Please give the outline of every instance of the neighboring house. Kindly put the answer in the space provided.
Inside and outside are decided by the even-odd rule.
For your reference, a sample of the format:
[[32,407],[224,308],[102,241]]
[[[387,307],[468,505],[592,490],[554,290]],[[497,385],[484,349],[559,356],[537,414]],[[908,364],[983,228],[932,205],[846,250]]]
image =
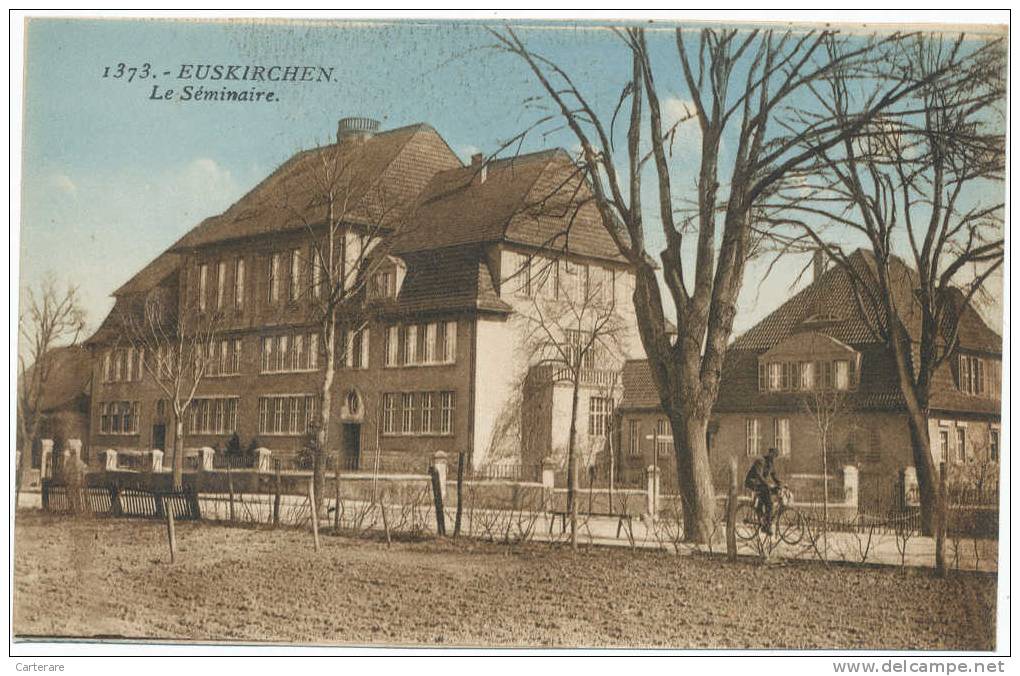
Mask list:
[[[329,452],[342,452],[347,468],[422,469],[435,452],[466,453],[472,468],[495,463],[521,464],[521,434],[522,386],[532,363],[519,346],[534,295],[570,294],[577,279],[603,278],[629,313],[632,276],[591,204],[579,202],[564,177],[577,172],[564,151],[550,151],[484,163],[479,156],[464,167],[435,130],[423,124],[377,133],[371,120],[342,120],[337,142],[340,152],[356,158],[358,180],[406,207],[400,229],[379,250],[357,312],[369,322],[361,331],[339,331],[342,360],[334,380]],[[298,153],[221,215],[206,219],[114,293],[116,306],[89,344],[94,354],[96,393],[92,407],[93,443],[97,448],[171,448],[172,420],[156,386],[142,373],[137,352],[124,342],[119,326],[124,313],[138,312],[147,298],[164,297],[167,308],[206,307],[227,313],[216,372],[202,382],[186,426],[186,448],[220,445],[236,430],[246,446],[250,439],[280,455],[297,454],[315,417],[322,363],[308,299],[295,291],[314,274],[309,233],[324,223],[321,205],[309,191],[318,164],[315,150]],[[549,421],[539,459],[555,450],[560,429],[569,427],[556,413]],[[586,398],[578,425],[588,429]],[[362,222],[356,213],[351,219],[355,232]],[[542,269],[541,279],[529,276],[533,267]]]
[[[847,464],[858,467],[862,494],[889,490],[903,469],[913,466],[905,408],[899,387],[892,355],[874,338],[855,301],[848,275],[837,266],[827,270],[816,261],[814,281],[733,342],[726,355],[719,395],[708,430],[709,454],[717,486],[726,486],[729,458],[738,457],[741,478],[752,460],[774,446],[780,451],[779,472],[788,474],[821,475],[822,463],[816,410],[837,411],[828,456],[831,475]],[[929,429],[935,463],[999,462],[1000,445],[1001,338],[985,324],[976,311],[968,307],[961,319],[959,349],[936,373],[932,390]],[[669,429],[646,362],[627,362],[623,375],[624,395],[619,409],[622,447],[618,464],[623,471],[635,471],[650,464],[656,437],[669,459],[663,464],[664,475],[674,471],[671,442],[662,441]],[[892,265],[892,278],[897,281],[896,300],[911,336],[919,337],[919,316],[913,295],[915,272],[898,259]],[[873,265],[870,255],[860,250],[851,255],[854,265]],[[661,433],[650,439],[657,427]]]
[[[89,458],[89,418],[91,379],[91,362],[87,352],[80,344],[50,349],[43,358],[52,361],[47,382],[44,388],[40,406],[41,420],[37,442],[33,449],[32,468],[38,469],[40,464],[39,439],[52,439],[55,443],[55,451],[61,451],[66,439],[80,439],[83,443],[83,459]],[[26,370],[25,382],[30,381],[35,364]]]

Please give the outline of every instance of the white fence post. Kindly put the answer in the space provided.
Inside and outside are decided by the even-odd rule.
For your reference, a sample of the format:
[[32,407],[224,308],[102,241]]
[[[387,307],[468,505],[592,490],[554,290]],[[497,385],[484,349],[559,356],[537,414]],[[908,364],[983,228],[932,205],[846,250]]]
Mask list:
[[215,449],[208,447],[203,447],[199,449],[198,466],[199,471],[203,471],[205,472],[212,471],[214,467],[214,461]]
[[857,468],[850,465],[843,466],[843,477],[844,499],[846,506],[852,508],[856,511],[859,505],[859,473]]
[[68,439],[65,444],[65,447],[69,454],[76,458],[77,460],[81,460],[82,450],[82,441],[79,439]]
[[658,500],[660,495],[660,482],[659,478],[660,472],[659,468],[651,464],[646,470],[647,487],[646,492],[646,503],[647,513],[654,519],[657,515]]
[[255,466],[256,471],[262,473],[266,473],[271,471],[272,462],[271,459],[272,453],[270,449],[260,447],[255,450],[256,455]]
[[541,480],[543,488],[543,502],[547,510],[554,506],[554,497],[556,461],[551,457],[545,457],[541,463]]

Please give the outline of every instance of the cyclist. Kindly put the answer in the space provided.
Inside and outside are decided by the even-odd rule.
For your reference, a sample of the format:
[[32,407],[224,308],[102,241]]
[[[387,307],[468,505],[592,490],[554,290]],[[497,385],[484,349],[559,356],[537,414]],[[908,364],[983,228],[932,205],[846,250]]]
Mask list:
[[771,533],[771,522],[774,509],[773,496],[783,486],[775,471],[774,462],[778,454],[777,448],[771,447],[764,456],[756,459],[746,475],[744,485],[755,493],[757,500],[757,507],[761,520],[761,524],[766,533]]

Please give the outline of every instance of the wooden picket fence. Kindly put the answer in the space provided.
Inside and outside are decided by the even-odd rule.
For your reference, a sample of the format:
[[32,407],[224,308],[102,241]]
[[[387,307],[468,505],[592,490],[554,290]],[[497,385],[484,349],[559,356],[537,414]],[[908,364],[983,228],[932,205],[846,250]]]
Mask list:
[[153,519],[162,519],[166,517],[166,509],[171,509],[176,520],[200,520],[201,516],[197,493],[186,488],[178,491],[151,491],[134,488],[126,488],[115,485],[95,486],[71,486],[45,478],[42,482],[42,504],[45,511],[60,513],[80,513],[102,516]]

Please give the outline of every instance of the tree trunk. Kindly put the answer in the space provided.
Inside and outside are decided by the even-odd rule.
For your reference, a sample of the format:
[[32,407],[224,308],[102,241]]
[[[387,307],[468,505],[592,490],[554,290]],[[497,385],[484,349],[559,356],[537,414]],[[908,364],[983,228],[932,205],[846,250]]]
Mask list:
[[313,481],[317,500],[321,501],[324,494],[325,455],[328,444],[331,413],[332,392],[335,375],[335,322],[331,319],[324,328],[325,360],[323,379],[320,392],[319,413],[319,427],[316,437],[316,446],[313,450]]
[[923,535],[930,536],[934,534],[935,520],[940,504],[940,498],[937,487],[938,483],[935,465],[932,459],[927,416],[923,413],[908,410],[908,426],[910,434],[912,455],[917,476],[921,509],[921,529]]
[[175,491],[181,490],[183,482],[184,424],[183,416],[175,411],[175,431],[173,457],[173,487]]
[[678,486],[681,496],[686,541],[708,543],[715,528],[716,501],[707,446],[707,435],[708,418],[685,412],[676,412],[671,417],[676,458]]
[[575,373],[573,379],[570,427],[568,445],[568,510],[570,514],[570,525],[571,533],[570,538],[572,550],[577,548],[577,469],[576,448],[577,426],[577,414],[579,395],[579,374]]
[[[15,472],[15,498],[14,507],[16,511],[19,505],[20,493],[25,474],[27,473],[26,467],[31,467],[32,449],[32,444],[28,443],[27,449],[22,448],[17,466]],[[44,468],[40,462],[40,486],[43,476]],[[26,455],[28,459],[26,464]]]
[[823,562],[827,563],[828,527],[828,505],[829,501],[828,492],[828,460],[827,456],[828,452],[828,432],[823,430],[822,447],[823,497],[823,512],[822,527],[823,543],[822,556]]

